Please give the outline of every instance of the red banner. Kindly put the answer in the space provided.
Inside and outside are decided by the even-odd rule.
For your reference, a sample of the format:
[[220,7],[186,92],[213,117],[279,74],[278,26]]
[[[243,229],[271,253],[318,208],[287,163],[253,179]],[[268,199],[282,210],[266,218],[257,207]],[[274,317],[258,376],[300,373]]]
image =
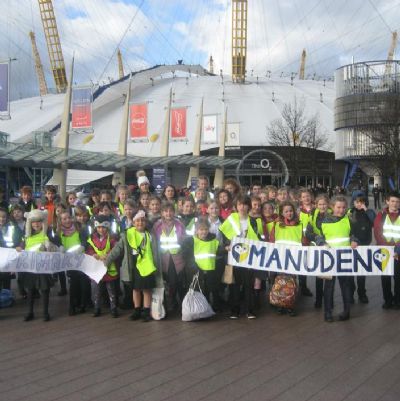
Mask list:
[[147,104],[130,104],[130,136],[131,140],[136,141],[143,141],[147,140]]
[[171,139],[174,140],[185,140],[186,138],[186,108],[173,108],[171,111]]
[[72,121],[71,126],[73,130],[92,129],[92,87],[86,87],[84,88],[74,88],[72,95]]

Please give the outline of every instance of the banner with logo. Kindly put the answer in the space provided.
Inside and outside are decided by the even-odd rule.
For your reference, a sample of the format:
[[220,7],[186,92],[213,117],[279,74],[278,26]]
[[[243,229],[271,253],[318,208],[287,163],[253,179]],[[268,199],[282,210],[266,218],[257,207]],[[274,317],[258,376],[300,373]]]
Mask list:
[[240,147],[240,124],[238,123],[228,123],[227,126],[227,132],[225,140],[225,147],[229,148],[230,147]]
[[171,141],[186,141],[186,115],[187,111],[185,106],[182,108],[172,108],[171,111]]
[[279,245],[265,242],[248,240],[236,236],[231,243],[231,250],[228,255],[228,263],[235,266],[288,274],[325,277],[338,276],[389,276],[394,274],[394,247],[386,246],[360,246],[355,249],[348,247],[336,248],[305,246],[297,246]]
[[166,185],[167,178],[166,175],[166,169],[164,168],[153,168],[153,170],[152,183],[156,191],[159,196],[161,195]]
[[203,131],[202,133],[203,143],[208,144],[213,144],[217,143],[217,115],[204,115],[203,118]]
[[10,119],[9,96],[9,72],[10,62],[2,62],[0,65],[0,119]]
[[148,113],[147,102],[142,104],[130,104],[129,121],[130,137],[131,141],[136,142],[146,142],[148,141],[147,137],[148,133],[147,132],[147,127]]
[[102,261],[97,260],[91,256],[83,254],[74,253],[46,252],[32,252],[26,251],[18,252],[14,249],[4,248],[0,248],[0,272],[27,272],[39,274],[52,274],[68,270],[77,270],[82,272],[98,283],[103,277],[107,270]]
[[87,132],[88,130],[92,130],[92,87],[90,86],[88,87],[78,87],[72,89],[72,113],[71,126],[72,130],[77,131],[77,132],[82,131]]

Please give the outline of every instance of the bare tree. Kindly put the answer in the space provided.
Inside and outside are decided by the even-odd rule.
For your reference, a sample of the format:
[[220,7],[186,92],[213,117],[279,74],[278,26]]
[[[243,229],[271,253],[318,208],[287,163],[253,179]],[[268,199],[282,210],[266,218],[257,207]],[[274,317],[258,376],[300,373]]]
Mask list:
[[316,175],[316,162],[317,150],[328,146],[328,135],[322,130],[318,114],[308,117],[305,112],[305,100],[298,102],[295,97],[293,103],[284,103],[282,111],[282,118],[273,120],[267,128],[267,140],[270,145],[277,146],[293,147],[293,151],[289,153],[289,161],[292,167],[294,183],[297,184],[298,180],[298,160],[299,162],[298,148],[303,147],[313,149],[313,160],[311,160],[314,179]]

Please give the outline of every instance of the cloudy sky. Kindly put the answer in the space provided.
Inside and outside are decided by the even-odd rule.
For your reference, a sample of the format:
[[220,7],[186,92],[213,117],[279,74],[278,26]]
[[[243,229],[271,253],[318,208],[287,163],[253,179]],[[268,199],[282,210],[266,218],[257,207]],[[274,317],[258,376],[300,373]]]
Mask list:
[[[199,63],[207,67],[210,54],[214,57],[215,69],[230,73],[231,37],[231,0],[53,0],[65,60],[68,67],[75,52],[75,80],[77,84],[104,83],[118,76],[116,53],[118,46],[122,51],[126,73],[159,64],[173,63],[182,58],[186,64]],[[303,48],[307,50],[306,76],[332,77],[335,69],[344,64],[350,63],[353,56],[356,61],[385,59],[390,45],[392,31],[400,30],[400,0],[249,0],[248,60],[247,69],[255,75],[265,76],[268,70],[277,75],[298,72],[300,56]],[[30,30],[34,31],[49,87],[54,87],[37,0],[0,0],[0,59],[17,58],[12,63],[12,98],[37,95],[38,91],[30,42],[28,34]]]

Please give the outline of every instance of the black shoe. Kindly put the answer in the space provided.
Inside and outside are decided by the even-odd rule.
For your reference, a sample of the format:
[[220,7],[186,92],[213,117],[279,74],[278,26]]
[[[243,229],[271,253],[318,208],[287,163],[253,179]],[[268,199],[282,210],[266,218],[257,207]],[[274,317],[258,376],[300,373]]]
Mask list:
[[60,290],[57,295],[60,296],[66,296],[67,295],[67,291],[65,290]]
[[76,311],[75,307],[70,307],[69,312],[69,316],[73,316],[76,315]]
[[391,302],[385,302],[382,306],[382,308],[388,310],[386,309],[391,309],[393,305],[392,304]]
[[313,294],[308,287],[302,287],[301,290],[301,295],[303,296],[312,297],[313,295]]
[[50,321],[51,319],[49,314],[47,312],[45,315],[44,313],[43,321],[46,322]]
[[325,322],[331,323],[335,321],[334,320],[333,317],[331,313],[326,313],[324,317]]
[[24,321],[26,322],[30,321],[34,319],[34,315],[33,313],[29,313],[24,317]]
[[297,312],[293,309],[288,309],[287,312],[290,317],[294,317],[297,316]]
[[133,313],[130,315],[129,319],[133,321],[139,320],[141,316],[141,309],[139,308],[135,308]]
[[150,310],[150,308],[144,308],[143,313],[142,321],[145,322],[147,322],[151,321]]
[[350,314],[348,313],[341,313],[339,316],[339,321],[345,321],[350,319]]
[[283,315],[286,314],[286,310],[283,308],[277,308],[277,312],[279,315]]
[[93,317],[97,317],[101,316],[101,310],[100,309],[96,309],[93,315]]
[[367,296],[365,295],[361,295],[363,296],[359,296],[359,302],[364,304],[368,304],[369,302],[369,300]]
[[229,317],[232,321],[233,320],[239,319],[239,313],[234,313],[236,312],[232,313],[231,314]]
[[113,318],[118,318],[119,316],[119,314],[117,308],[113,308],[111,311],[111,314]]
[[84,313],[86,312],[86,307],[85,306],[81,306],[79,309],[79,313],[83,314]]
[[257,317],[254,313],[250,312],[248,314],[247,312],[247,317],[249,320],[254,319],[258,318]]

